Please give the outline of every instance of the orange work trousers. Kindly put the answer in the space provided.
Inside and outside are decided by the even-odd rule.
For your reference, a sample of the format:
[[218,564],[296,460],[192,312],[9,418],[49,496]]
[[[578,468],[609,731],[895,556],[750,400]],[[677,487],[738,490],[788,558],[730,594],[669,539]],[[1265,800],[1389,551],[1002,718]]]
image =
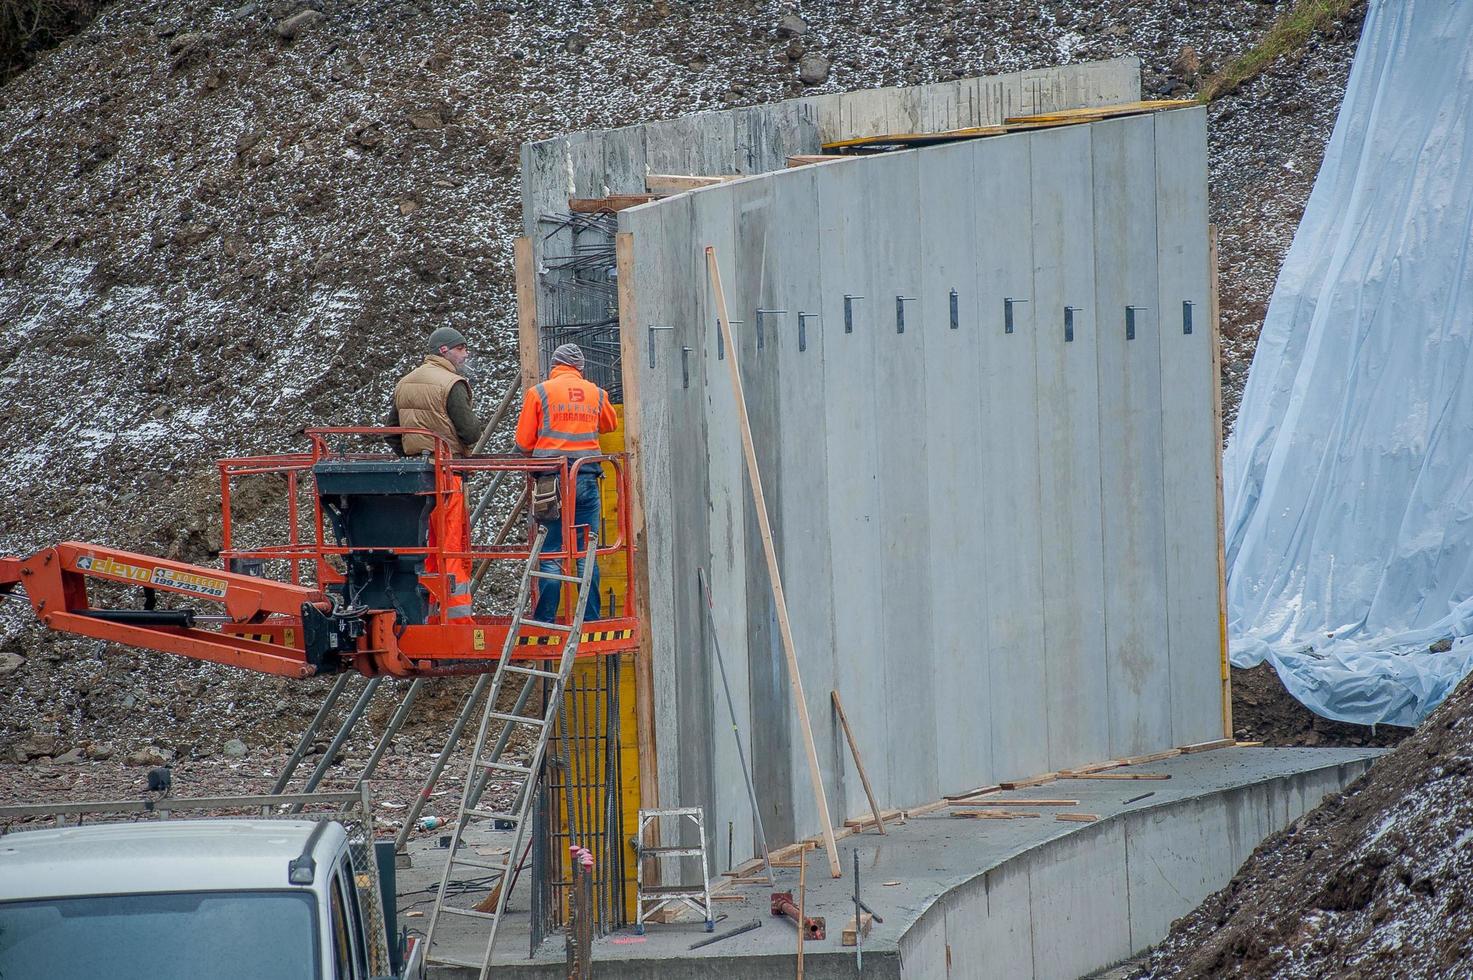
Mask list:
[[[430,513],[428,548],[438,549],[443,532],[443,547],[449,551],[467,552],[471,547],[469,522],[462,480],[457,476],[452,476],[452,493],[447,501],[441,503]],[[471,558],[446,558],[444,571],[447,575],[445,586],[448,597],[446,611],[448,619],[454,620],[472,616],[471,580],[473,573]],[[426,556],[425,569],[426,576],[440,577],[440,555],[432,551]]]

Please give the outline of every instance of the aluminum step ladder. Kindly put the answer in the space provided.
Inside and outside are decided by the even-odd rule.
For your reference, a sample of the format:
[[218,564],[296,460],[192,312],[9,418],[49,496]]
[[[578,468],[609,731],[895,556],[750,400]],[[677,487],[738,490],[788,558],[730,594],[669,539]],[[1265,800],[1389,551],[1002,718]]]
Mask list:
[[[521,579],[513,616],[485,705],[426,938],[429,962],[463,966],[467,964],[436,958],[434,945],[436,930],[444,914],[487,921],[490,927],[478,978],[487,980],[494,946],[526,838],[540,771],[580,641],[596,557],[596,535],[589,533],[580,576],[540,571],[541,552],[547,529],[539,529]],[[577,587],[571,624],[544,623],[524,616],[534,579],[570,583]],[[557,670],[547,670],[511,660],[524,624],[565,633]],[[494,897],[494,912],[447,905],[447,891],[456,869],[471,869],[487,881]],[[509,849],[492,857],[477,856],[464,842],[464,832],[471,821],[513,823],[514,835]],[[495,777],[522,777],[522,783],[511,805],[504,810],[481,807],[479,797],[488,780]],[[536,732],[536,744],[523,764],[502,760],[516,730]],[[548,681],[542,716],[519,714],[537,684]],[[520,683],[516,710],[510,713],[497,710],[503,685]],[[494,727],[499,734],[488,750],[488,737]]]
[[[714,931],[715,918],[713,914],[705,842],[703,807],[690,807],[640,810],[636,841],[637,851],[636,879],[637,901],[635,933],[643,936],[645,918],[677,902],[694,910],[704,918],[706,932]],[[645,863],[646,859],[681,858],[700,857],[701,883],[678,883],[667,885],[645,885]],[[658,829],[660,818],[678,818],[681,825],[687,820],[693,823],[699,842],[694,845],[655,846],[646,843],[646,829],[652,826]]]

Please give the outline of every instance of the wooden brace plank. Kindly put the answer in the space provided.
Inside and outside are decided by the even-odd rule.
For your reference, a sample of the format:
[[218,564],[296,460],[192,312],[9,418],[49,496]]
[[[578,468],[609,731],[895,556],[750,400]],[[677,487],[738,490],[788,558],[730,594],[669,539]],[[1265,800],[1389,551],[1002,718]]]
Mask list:
[[613,195],[597,198],[568,198],[569,210],[574,213],[587,214],[606,212],[615,212],[656,200],[656,196],[651,194],[628,194],[624,195]]

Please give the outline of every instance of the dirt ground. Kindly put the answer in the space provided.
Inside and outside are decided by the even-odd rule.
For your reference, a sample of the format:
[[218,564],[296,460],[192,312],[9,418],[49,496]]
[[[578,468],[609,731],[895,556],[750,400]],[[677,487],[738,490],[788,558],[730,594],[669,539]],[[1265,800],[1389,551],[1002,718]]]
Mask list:
[[1466,680],[1425,722],[1351,786],[1262,843],[1228,885],[1178,922],[1135,977],[1142,978],[1432,978],[1473,976],[1473,850],[1468,845],[1473,814],[1473,684]]

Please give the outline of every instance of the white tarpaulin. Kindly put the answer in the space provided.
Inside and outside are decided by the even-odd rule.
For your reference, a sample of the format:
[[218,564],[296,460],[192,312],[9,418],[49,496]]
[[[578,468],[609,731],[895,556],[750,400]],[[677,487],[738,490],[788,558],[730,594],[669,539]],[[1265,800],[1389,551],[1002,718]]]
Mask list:
[[1291,693],[1320,715],[1349,722],[1415,725],[1473,668],[1473,382],[1473,3],[1466,0],[1372,0],[1337,123],[1304,215],[1277,282],[1224,462],[1231,661],[1240,668],[1271,661]]

